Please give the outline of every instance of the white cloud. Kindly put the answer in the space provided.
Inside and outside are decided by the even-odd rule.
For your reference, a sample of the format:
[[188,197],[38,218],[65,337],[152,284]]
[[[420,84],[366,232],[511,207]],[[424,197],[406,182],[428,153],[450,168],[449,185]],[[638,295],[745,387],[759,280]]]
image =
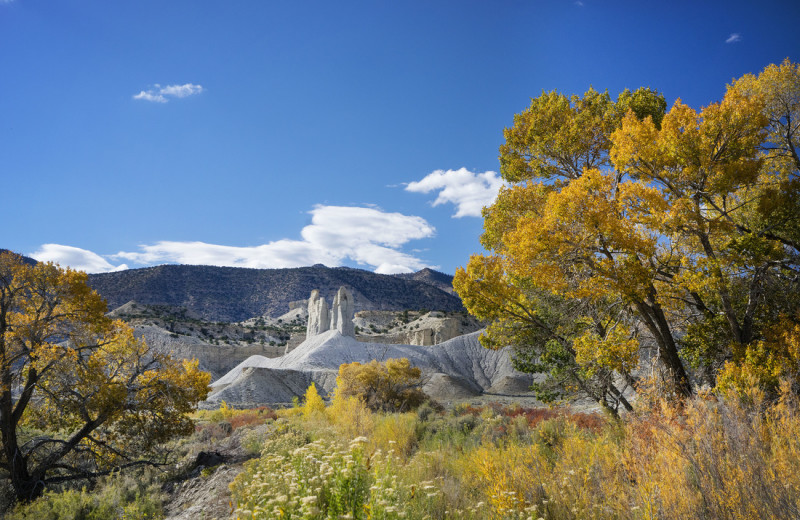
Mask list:
[[183,98],[192,95],[201,93],[205,89],[200,85],[188,83],[183,85],[169,85],[162,87],[158,83],[153,88],[146,91],[141,91],[132,97],[135,99],[161,103],[166,103],[169,97]]
[[83,249],[75,247],[56,244],[43,244],[39,250],[29,255],[36,260],[45,262],[50,261],[55,262],[62,266],[67,266],[77,270],[85,271],[89,273],[109,272],[127,269],[127,264],[113,265],[96,253]]
[[412,272],[428,266],[421,259],[403,252],[399,248],[411,240],[432,237],[435,233],[434,227],[421,217],[385,212],[377,208],[367,207],[347,207],[318,205],[311,211],[312,223],[301,230],[302,240],[284,239],[257,246],[241,247],[194,242],[161,241],[151,245],[141,245],[140,251],[116,253],[109,258],[116,259],[125,259],[137,264],[173,263],[262,268],[277,268],[305,266],[320,263],[332,266],[340,265],[348,259],[363,265],[371,266],[380,273]]
[[481,216],[481,209],[493,203],[500,189],[505,184],[496,172],[473,173],[462,167],[457,170],[436,170],[419,181],[407,183],[406,191],[421,193],[428,193],[432,191],[440,191],[432,206],[450,203],[456,205],[457,210],[453,217],[458,218],[468,216]]
[[725,43],[728,44],[735,43],[741,41],[741,37],[740,33],[733,33],[726,39]]
[[378,273],[387,274],[417,271],[425,267],[433,267],[416,256],[404,252],[399,249],[410,241],[435,236],[435,228],[421,217],[386,212],[376,207],[349,207],[317,205],[310,212],[313,221],[301,230],[301,240],[283,239],[256,246],[242,247],[196,242],[159,241],[153,244],[141,245],[138,251],[124,251],[104,257],[87,250],[55,244],[44,244],[32,257],[38,260],[52,260],[64,265],[94,273],[128,269],[128,264],[114,265],[105,258],[114,261],[124,260],[139,265],[170,263],[258,268],[281,268],[306,266],[319,263],[331,266],[341,265],[347,260],[371,267]]

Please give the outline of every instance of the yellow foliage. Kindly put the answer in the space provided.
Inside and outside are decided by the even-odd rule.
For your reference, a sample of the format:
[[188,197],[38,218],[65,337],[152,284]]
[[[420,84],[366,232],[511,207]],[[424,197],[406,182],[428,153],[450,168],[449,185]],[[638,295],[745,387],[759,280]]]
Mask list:
[[326,410],[326,414],[330,422],[335,425],[339,432],[347,438],[355,438],[361,436],[369,437],[371,435],[374,425],[373,415],[361,397],[344,395],[337,386],[332,398],[330,406]]
[[416,446],[416,435],[417,417],[415,413],[407,412],[408,413],[390,414],[376,418],[374,428],[370,437],[370,441],[373,447],[387,453],[392,452],[405,458],[411,455],[412,451]]
[[326,408],[323,400],[319,394],[313,381],[309,386],[304,397],[304,403],[302,407],[302,415],[307,420],[315,416],[324,414]]
[[[0,405],[0,428],[9,434],[3,436],[3,454],[14,453],[16,470],[11,474],[15,492],[28,498],[42,491],[41,483],[53,478],[68,480],[76,471],[81,475],[107,471],[134,458],[146,457],[174,436],[192,433],[193,425],[188,416],[196,403],[207,396],[210,374],[198,370],[198,362],[180,361],[152,350],[123,323],[107,318],[105,301],[87,285],[87,274],[48,263],[27,264],[15,255],[3,252],[0,256],[0,377],[9,398]],[[26,443],[19,437],[22,427],[33,427],[43,432],[39,442]],[[1,454],[0,464],[10,464]]]
[[[559,417],[521,428],[515,425],[525,421],[525,414],[510,416],[487,409],[473,420],[481,424],[466,435],[460,428],[450,436],[440,436],[448,429],[443,420],[458,426],[459,418],[438,418],[421,424],[413,414],[374,415],[356,399],[335,399],[327,411],[343,438],[355,439],[341,459],[343,469],[360,464],[369,472],[346,486],[361,486],[372,512],[391,504],[384,512],[408,517],[492,519],[507,518],[554,518],[621,519],[724,518],[729,519],[792,518],[800,505],[800,413],[796,396],[785,383],[776,402],[730,398],[722,402],[707,395],[688,400],[679,408],[659,399],[640,412],[606,424],[602,429],[581,427],[579,413],[569,420]],[[269,518],[272,510],[326,503],[330,498],[322,489],[337,479],[333,462],[341,439],[329,442],[326,425],[294,419],[296,423],[313,430],[305,434],[290,427],[279,430],[265,445],[261,459],[251,462],[232,488],[243,518],[249,509],[255,517]],[[429,427],[436,434],[436,443],[415,436]],[[370,428],[357,431],[351,424],[370,418]]]
[[383,363],[374,360],[365,364],[356,362],[340,365],[336,383],[336,395],[343,397],[358,397],[372,410],[382,410],[399,411],[413,409],[423,402],[426,396],[419,388],[422,384],[420,368],[412,366],[407,358],[390,359]]
[[527,506],[541,502],[546,497],[541,490],[541,483],[550,474],[549,465],[536,446],[521,446],[515,443],[504,447],[493,447],[481,446],[469,454],[468,462],[469,474],[482,488],[495,513],[501,518],[515,511],[520,511]]
[[800,384],[800,325],[795,321],[784,318],[766,332],[766,339],[746,345],[733,347],[734,359],[726,362],[717,377],[717,387],[724,392],[733,391],[742,397],[752,388],[757,387],[776,394],[783,379],[796,385]]
[[[494,203],[484,210],[483,245],[491,254],[473,256],[465,269],[458,269],[453,284],[471,314],[493,322],[483,337],[484,345],[497,347],[557,339],[565,351],[551,357],[551,366],[573,361],[627,373],[636,363],[636,344],[632,338],[603,339],[604,334],[571,329],[568,323],[576,314],[538,315],[546,292],[574,303],[572,308],[585,310],[578,318],[597,323],[619,320],[644,330],[658,343],[659,361],[672,380],[668,392],[685,397],[694,393],[679,350],[686,328],[725,317],[704,328],[716,333],[693,359],[707,369],[710,377],[733,354],[735,364],[726,365],[723,380],[743,377],[738,359],[753,358],[744,365],[763,365],[757,379],[770,379],[775,387],[781,363],[766,344],[753,344],[776,316],[769,305],[796,312],[796,281],[777,291],[767,287],[782,287],[782,266],[792,265],[800,247],[800,158],[800,134],[795,127],[800,117],[800,65],[787,62],[767,67],[759,76],[746,75],[730,86],[722,100],[696,111],[678,99],[665,115],[663,99],[646,89],[620,96],[615,104],[607,95],[591,90],[581,97],[548,92],[532,100],[530,107],[516,116],[500,150],[502,177],[515,184],[502,190]],[[542,342],[531,351],[532,369],[544,367]]]
[[594,371],[597,366],[621,372],[630,372],[637,367],[639,345],[637,339],[633,337],[625,327],[619,326],[610,328],[605,337],[601,337],[594,331],[588,328],[586,333],[576,339],[573,344],[576,352],[576,361],[590,371]]

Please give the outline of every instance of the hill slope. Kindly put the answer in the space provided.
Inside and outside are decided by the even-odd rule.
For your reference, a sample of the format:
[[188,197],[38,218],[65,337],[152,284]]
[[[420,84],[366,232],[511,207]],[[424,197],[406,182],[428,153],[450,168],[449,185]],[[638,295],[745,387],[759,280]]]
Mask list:
[[282,269],[255,269],[224,267],[181,265],[164,265],[155,267],[89,275],[89,284],[107,300],[111,310],[132,300],[144,304],[183,307],[206,320],[225,321],[239,321],[260,315],[279,316],[289,311],[291,302],[307,299],[312,289],[317,289],[330,302],[340,286],[347,286],[354,295],[355,310],[390,310],[421,309],[455,311],[463,309],[460,299],[428,282],[344,267],[332,268],[322,266]]
[[420,281],[436,287],[450,294],[456,294],[452,286],[453,276],[427,268],[425,268],[417,272],[413,273],[398,274],[393,276],[405,279]]
[[435,399],[448,401],[457,398],[467,398],[487,393],[530,397],[529,388],[533,380],[531,375],[518,372],[513,367],[510,349],[492,350],[483,348],[478,341],[479,332],[460,336],[434,346],[390,345],[360,342],[354,338],[343,336],[337,331],[328,331],[308,339],[291,352],[279,358],[268,358],[258,355],[249,357],[212,384],[212,394],[203,406],[216,407],[223,401],[239,405],[290,403],[294,397],[301,397],[312,381],[320,390],[329,393],[333,391],[339,366],[343,363],[357,362],[364,363],[377,359],[405,358],[422,370],[426,382],[424,391]]

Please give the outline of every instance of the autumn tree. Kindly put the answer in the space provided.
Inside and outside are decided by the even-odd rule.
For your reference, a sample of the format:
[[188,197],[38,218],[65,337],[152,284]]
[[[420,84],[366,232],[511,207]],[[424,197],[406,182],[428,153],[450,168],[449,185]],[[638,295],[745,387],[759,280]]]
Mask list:
[[418,407],[428,397],[422,391],[423,380],[420,369],[411,365],[407,358],[389,359],[385,362],[372,361],[364,364],[357,362],[340,365],[336,383],[336,396],[340,398],[356,397],[362,399],[367,406],[374,411],[380,410],[387,411],[406,411]]
[[18,499],[29,500],[38,497],[47,486],[105,475],[124,468],[165,463],[164,443],[173,437],[190,433],[194,427],[187,415],[196,403],[207,395],[209,375],[198,370],[196,362],[178,361],[152,350],[123,323],[107,318],[105,301],[88,286],[86,274],[49,263],[27,264],[17,255],[3,252],[0,256],[0,458],[1,477],[9,480]]
[[798,163],[797,156],[798,67],[788,62],[767,68],[759,77],[746,76],[729,87],[723,100],[696,111],[678,101],[666,114],[662,96],[645,89],[624,93],[615,102],[591,89],[582,99],[546,92],[513,122],[501,151],[501,174],[512,183],[485,212],[483,244],[492,254],[472,256],[466,269],[458,270],[454,285],[471,311],[493,322],[482,340],[488,345],[513,344],[532,370],[568,376],[559,386],[602,388],[602,393],[583,391],[606,406],[618,404],[608,397],[637,382],[634,374],[643,354],[653,355],[670,395],[687,396],[693,393],[692,367],[712,383],[721,366],[762,338],[764,327],[797,310]]

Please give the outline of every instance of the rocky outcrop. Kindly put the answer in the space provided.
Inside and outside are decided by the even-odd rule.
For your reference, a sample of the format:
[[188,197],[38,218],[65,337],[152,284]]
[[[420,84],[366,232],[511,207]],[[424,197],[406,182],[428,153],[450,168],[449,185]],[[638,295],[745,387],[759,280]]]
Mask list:
[[453,338],[461,334],[459,326],[459,320],[452,318],[443,318],[431,323],[429,327],[411,330],[404,333],[404,343],[420,346],[428,346],[438,344]]
[[324,298],[320,297],[319,291],[315,289],[311,293],[308,303],[308,313],[307,332],[306,337],[311,337],[322,333],[330,329],[331,320],[327,303]]
[[332,312],[331,325],[331,330],[338,330],[344,336],[355,337],[353,320],[354,316],[354,303],[352,294],[346,287],[342,286],[339,289],[334,299]]
[[353,320],[354,314],[354,300],[352,294],[346,287],[341,286],[335,296],[332,307],[329,309],[325,299],[321,297],[318,290],[313,290],[309,299],[308,310],[307,338],[319,335],[329,330],[336,330],[344,336],[355,337]]

